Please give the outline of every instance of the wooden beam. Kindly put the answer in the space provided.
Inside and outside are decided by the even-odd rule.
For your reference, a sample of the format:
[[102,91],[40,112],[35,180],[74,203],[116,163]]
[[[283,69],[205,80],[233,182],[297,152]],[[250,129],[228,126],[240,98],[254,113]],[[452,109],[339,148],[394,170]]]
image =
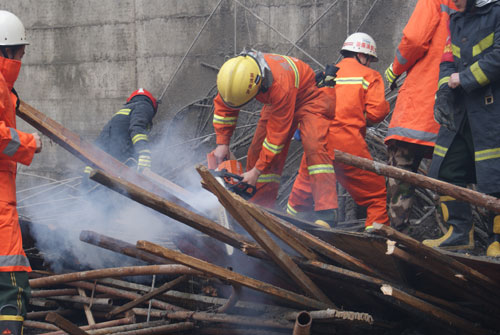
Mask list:
[[94,168],[100,169],[114,176],[128,180],[155,194],[179,204],[183,207],[195,211],[191,206],[180,199],[172,193],[173,189],[166,189],[163,187],[159,187],[157,182],[154,182],[135,170],[128,167],[104,151],[87,141],[83,139],[77,134],[71,131],[23,101],[21,101],[17,115],[45,135],[84,162]]
[[500,308],[494,305],[499,303],[482,288],[470,281],[464,280],[461,276],[457,276],[457,272],[448,267],[443,267],[441,262],[436,262],[434,258],[426,257],[419,257],[419,254],[412,253],[411,254],[393,245],[389,245],[387,253],[389,255],[395,256],[405,262],[416,266],[431,273],[452,285],[454,285],[459,288],[459,292],[468,299],[480,304],[484,304],[488,306],[488,308],[500,314]]
[[198,270],[204,273],[227,281],[235,285],[241,285],[282,299],[289,302],[292,302],[301,306],[317,309],[329,308],[331,305],[306,297],[254,279],[234,272],[201,260],[149,242],[141,240],[137,242],[136,246],[140,249],[190,267]]
[[344,164],[350,165],[382,175],[404,181],[413,185],[430,189],[440,194],[452,196],[458,200],[463,201],[500,213],[500,200],[494,197],[475,191],[448,183],[432,178],[388,165],[368,159],[345,153],[341,151],[335,150],[335,160]]
[[373,223],[373,232],[382,235],[407,247],[411,253],[417,254],[424,258],[429,258],[436,262],[438,262],[443,266],[449,267],[463,276],[465,280],[474,281],[477,285],[478,289],[484,289],[488,291],[492,298],[496,297],[496,301],[500,301],[499,294],[499,282],[492,279],[462,263],[440,252],[436,249],[426,246],[418,241],[388,226],[377,223]]
[[201,215],[195,213],[175,203],[169,201],[132,183],[120,178],[115,177],[105,171],[95,170],[91,173],[90,178],[104,185],[109,188],[126,196],[144,205],[187,225],[193,228],[232,246],[240,250],[246,254],[263,259],[269,258],[262,248],[242,235],[236,233]]
[[298,284],[305,292],[319,300],[334,307],[334,305],[330,300],[308,276],[304,274],[302,270],[297,265],[265,231],[254,219],[243,206],[236,202],[230,192],[220,184],[205,166],[199,165],[196,168],[208,189],[217,196],[219,200],[231,214],[259,244],[266,251],[276,264],[290,276],[294,282]]
[[[240,206],[246,208],[251,215],[261,224],[273,233],[283,231],[283,233],[276,233],[274,234],[290,246],[297,241],[306,248],[311,249],[336,262],[352,270],[358,271],[382,278],[385,277],[379,273],[362,261],[356,258],[300,228],[268,212],[261,207],[247,201],[233,193],[232,195],[234,200],[238,202]],[[308,260],[318,260],[317,257],[308,256],[306,253],[300,253]]]

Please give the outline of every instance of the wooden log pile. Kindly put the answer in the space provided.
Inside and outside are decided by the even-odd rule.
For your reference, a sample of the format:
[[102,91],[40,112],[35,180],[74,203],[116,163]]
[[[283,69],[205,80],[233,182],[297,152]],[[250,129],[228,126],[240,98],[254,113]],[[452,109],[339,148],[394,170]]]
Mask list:
[[[197,166],[203,187],[215,195],[240,229],[227,229],[203,215],[168,183],[159,183],[158,175],[149,179],[108,158],[105,154],[33,108],[21,103],[21,116],[54,141],[95,167],[91,179],[139,203],[192,228],[209,237],[210,243],[204,246],[216,252],[175,249],[143,239],[132,244],[91,231],[82,231],[79,238],[83,242],[143,261],[149,265],[109,268],[59,274],[34,272],[30,280],[33,296],[25,325],[27,333],[64,334],[317,334],[401,333],[409,328],[424,333],[441,333],[494,334],[500,327],[500,263],[492,260],[445,253],[426,247],[419,242],[386,226],[376,224],[374,234],[352,233],[333,229],[325,230],[281,213],[273,213],[250,203],[225,189],[203,165]],[[145,285],[131,279],[137,276],[149,276],[154,278],[152,285]],[[230,245],[236,250],[231,256],[225,252],[224,244]],[[486,199],[488,206],[495,208],[496,204]]]

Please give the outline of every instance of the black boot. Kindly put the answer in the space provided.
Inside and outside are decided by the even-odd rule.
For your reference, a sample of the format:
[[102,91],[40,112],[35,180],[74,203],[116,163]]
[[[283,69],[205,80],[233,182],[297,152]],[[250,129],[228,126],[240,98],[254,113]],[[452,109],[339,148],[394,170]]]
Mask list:
[[314,214],[314,223],[323,227],[328,228],[334,227],[337,221],[337,210],[335,209],[330,209],[328,210],[323,210],[315,211]]
[[441,196],[441,208],[444,221],[449,224],[449,228],[446,234],[437,239],[424,240],[422,243],[427,246],[432,247],[438,247],[447,250],[466,250],[474,248],[474,229],[472,221],[472,213],[470,205],[466,202],[458,201],[448,196]]
[[[13,305],[5,305],[0,308],[0,334],[19,335],[23,335],[23,328],[24,316],[19,315],[19,311],[17,307]],[[16,310],[18,315],[9,315],[3,314],[4,309],[12,308]]]

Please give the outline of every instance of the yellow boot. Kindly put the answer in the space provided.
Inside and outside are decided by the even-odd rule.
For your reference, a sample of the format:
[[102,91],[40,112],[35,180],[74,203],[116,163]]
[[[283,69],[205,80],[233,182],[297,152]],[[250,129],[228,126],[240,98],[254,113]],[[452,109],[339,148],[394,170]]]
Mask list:
[[464,202],[458,201],[448,196],[443,196],[441,199],[441,208],[444,221],[449,224],[449,228],[446,234],[437,239],[429,239],[422,242],[425,245],[431,247],[438,247],[447,250],[468,250],[474,248],[474,228],[472,222],[472,212],[469,204]]
[[328,229],[332,227],[336,224],[337,218],[337,210],[335,209],[331,209],[327,210],[322,210],[316,211],[314,212],[314,216],[315,220],[314,223],[318,225]]
[[494,257],[500,257],[500,215],[494,215],[492,221],[492,236],[490,240],[491,241],[487,249],[486,254],[487,256]]

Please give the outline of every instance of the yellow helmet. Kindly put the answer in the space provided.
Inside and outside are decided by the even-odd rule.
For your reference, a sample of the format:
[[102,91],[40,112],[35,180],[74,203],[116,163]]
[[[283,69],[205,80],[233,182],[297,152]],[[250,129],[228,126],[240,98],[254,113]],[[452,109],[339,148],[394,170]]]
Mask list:
[[217,76],[217,85],[218,91],[226,105],[233,108],[237,108],[242,106],[247,103],[255,97],[259,91],[262,80],[262,74],[259,66],[257,62],[253,57],[246,55],[242,56],[238,56],[230,59],[223,64]]

